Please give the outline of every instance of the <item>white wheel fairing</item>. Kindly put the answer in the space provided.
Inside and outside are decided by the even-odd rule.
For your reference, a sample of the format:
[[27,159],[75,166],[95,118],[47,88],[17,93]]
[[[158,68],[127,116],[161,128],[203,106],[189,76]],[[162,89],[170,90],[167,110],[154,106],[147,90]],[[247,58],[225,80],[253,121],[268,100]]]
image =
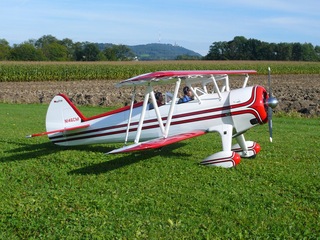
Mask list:
[[237,153],[243,158],[253,158],[260,152],[261,148],[259,144],[255,142],[251,141],[246,141],[245,143],[247,147],[247,149],[249,150],[245,151],[241,148],[239,144],[237,144],[233,145],[231,150]]
[[201,165],[209,166],[213,166],[226,168],[230,168],[235,166],[240,163],[241,158],[240,155],[235,152],[231,151],[221,151],[219,152],[214,154],[201,161]]

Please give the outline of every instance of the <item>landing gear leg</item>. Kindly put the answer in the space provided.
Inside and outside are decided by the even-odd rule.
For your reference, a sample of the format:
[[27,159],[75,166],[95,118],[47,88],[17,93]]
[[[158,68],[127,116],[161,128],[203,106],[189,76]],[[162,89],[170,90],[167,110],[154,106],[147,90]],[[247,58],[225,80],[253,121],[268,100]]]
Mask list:
[[242,134],[238,136],[237,135],[236,139],[238,143],[232,146],[232,151],[237,152],[241,157],[246,158],[255,158],[256,154],[260,152],[260,146],[258,143],[251,141],[246,141],[243,134]]
[[232,134],[233,126],[229,124],[225,124],[223,125],[217,126],[209,129],[209,132],[217,132],[221,135],[222,145],[223,151],[221,151],[212,155],[201,161],[202,166],[203,165],[210,166],[215,166],[227,168],[233,167],[240,163],[241,158],[239,154],[236,153],[231,150],[232,140]]

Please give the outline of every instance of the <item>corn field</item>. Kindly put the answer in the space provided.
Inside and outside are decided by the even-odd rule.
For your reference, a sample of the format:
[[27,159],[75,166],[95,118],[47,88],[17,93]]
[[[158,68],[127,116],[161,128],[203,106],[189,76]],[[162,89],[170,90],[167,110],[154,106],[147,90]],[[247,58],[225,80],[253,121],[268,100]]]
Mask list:
[[271,67],[273,74],[320,74],[320,62],[286,62],[264,61],[154,61],[150,62],[0,62],[0,82],[44,81],[63,81],[86,80],[123,80],[141,74],[154,71],[173,70],[231,70],[248,69],[257,70],[258,74],[267,74],[267,68]]

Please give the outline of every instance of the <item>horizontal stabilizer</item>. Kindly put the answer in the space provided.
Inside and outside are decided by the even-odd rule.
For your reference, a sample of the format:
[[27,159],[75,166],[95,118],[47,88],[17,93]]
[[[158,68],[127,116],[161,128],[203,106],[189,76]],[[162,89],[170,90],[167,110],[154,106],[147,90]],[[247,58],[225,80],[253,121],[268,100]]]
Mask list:
[[187,133],[180,134],[168,137],[169,138],[160,138],[154,139],[147,141],[131,145],[122,147],[123,148],[116,149],[112,151],[108,152],[108,154],[112,154],[129,152],[138,151],[144,150],[161,148],[161,147],[174,143],[184,140],[202,135],[206,133],[206,131],[202,131],[198,130],[200,131],[195,131]]
[[46,132],[37,133],[25,136],[28,138],[42,136],[51,134],[56,133],[68,131],[79,129],[86,128],[90,126],[90,124],[83,124],[85,125],[80,125],[66,128],[54,130]]

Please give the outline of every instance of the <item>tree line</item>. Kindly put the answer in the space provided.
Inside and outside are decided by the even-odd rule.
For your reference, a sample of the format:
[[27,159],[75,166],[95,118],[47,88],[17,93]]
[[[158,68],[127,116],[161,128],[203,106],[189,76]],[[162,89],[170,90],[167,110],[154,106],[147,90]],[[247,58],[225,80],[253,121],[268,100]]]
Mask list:
[[210,47],[208,54],[203,59],[210,60],[265,60],[288,61],[320,61],[320,46],[314,46],[310,43],[278,43],[280,44],[264,42],[256,39],[247,39],[242,36],[237,36],[231,41],[224,41],[214,42]]
[[20,44],[14,44],[12,48],[5,39],[0,39],[0,60],[23,61],[121,61],[132,60],[135,58],[135,54],[125,45],[116,45],[110,44],[102,49],[99,48],[99,44],[87,42],[73,42],[71,39],[67,38],[60,40],[51,35],[45,35],[36,40],[32,39]]
[[[32,39],[20,44],[15,44],[11,47],[6,39],[0,39],[0,60],[23,61],[130,61],[136,58],[135,53],[128,47],[124,45],[104,44],[103,45],[89,42],[74,42],[68,38],[60,40],[51,35],[45,35],[36,40]],[[232,41],[225,41],[213,42],[209,49],[208,54],[201,59],[207,60],[260,60],[293,61],[320,61],[320,46],[314,46],[309,43],[271,43],[265,42],[255,39],[247,39],[242,36],[236,36]],[[178,56],[176,60],[187,59],[191,60],[195,57],[182,56]],[[197,61],[200,58],[196,57]]]

